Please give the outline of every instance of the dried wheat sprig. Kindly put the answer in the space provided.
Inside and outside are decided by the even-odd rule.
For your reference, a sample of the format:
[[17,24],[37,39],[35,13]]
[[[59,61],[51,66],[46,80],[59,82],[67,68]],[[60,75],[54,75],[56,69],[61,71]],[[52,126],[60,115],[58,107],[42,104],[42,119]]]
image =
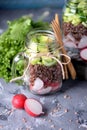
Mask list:
[[[57,22],[54,20],[51,22],[52,27],[55,34],[56,39],[59,45],[60,43],[60,46],[63,46],[63,43],[60,29],[59,24],[59,18]],[[70,61],[67,65],[69,71],[73,80],[74,79],[76,78],[76,72],[74,67],[71,61]],[[61,49],[63,54],[67,55],[67,53],[64,47],[62,48]],[[66,63],[68,59],[65,57],[65,58]],[[58,18],[57,15],[56,17]]]
[[[67,65],[63,65],[65,77],[65,79],[68,79],[69,78],[68,74]],[[60,31],[60,27],[58,14],[55,14],[55,20],[59,27],[59,33],[62,33]],[[65,62],[65,60],[66,59],[62,58],[62,61]],[[62,37],[60,37],[61,39],[62,41]]]

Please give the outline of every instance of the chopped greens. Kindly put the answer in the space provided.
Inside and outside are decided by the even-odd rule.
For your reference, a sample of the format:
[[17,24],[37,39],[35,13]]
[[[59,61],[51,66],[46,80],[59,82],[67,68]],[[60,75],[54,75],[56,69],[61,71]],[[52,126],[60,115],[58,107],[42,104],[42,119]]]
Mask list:
[[[39,29],[37,28],[41,29],[39,28],[47,29],[49,28],[49,24],[46,22],[39,21],[35,22],[28,16],[24,16],[22,17],[21,17],[13,21],[8,21],[8,27],[6,31],[2,34],[1,33],[0,40],[0,78],[4,78],[7,82],[8,81],[12,78],[12,73],[11,71],[13,59],[19,52],[23,51],[25,47],[26,37],[27,33],[31,31],[32,30]],[[19,68],[19,72],[18,74],[22,75],[20,74],[22,71],[20,67],[19,66],[18,70]]]

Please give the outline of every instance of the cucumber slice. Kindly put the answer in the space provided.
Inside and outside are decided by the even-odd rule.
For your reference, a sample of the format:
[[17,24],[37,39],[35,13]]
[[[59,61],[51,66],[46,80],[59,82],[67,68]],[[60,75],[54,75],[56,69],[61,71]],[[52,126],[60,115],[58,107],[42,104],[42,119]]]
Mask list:
[[81,22],[80,16],[77,14],[78,15],[73,15],[72,20],[72,24],[77,25]]
[[37,43],[35,42],[31,42],[29,46],[29,49],[31,53],[33,53],[37,52]]
[[73,14],[71,13],[65,13],[64,16],[71,16],[71,18]]
[[72,0],[72,3],[78,3],[82,0]]
[[78,5],[77,8],[80,9],[78,8],[82,9],[86,9],[87,7],[87,3],[85,1],[81,1]]
[[38,51],[41,52],[49,52],[48,45],[49,44],[53,43],[52,42],[52,39],[47,36],[43,35],[40,35],[38,38],[39,42],[38,43]]
[[67,7],[65,11],[65,13],[70,13],[70,8]]
[[87,15],[87,9],[85,9],[84,11],[83,9],[83,13],[86,17]]
[[43,43],[38,43],[38,52],[43,52],[41,53],[48,52],[49,52],[49,50],[47,46],[47,44]]
[[31,43],[32,42],[38,43],[38,40],[36,36],[33,37],[32,35]]
[[50,43],[52,42],[52,39],[49,37],[45,35],[39,35],[38,37],[39,43],[47,43],[45,44]]
[[75,8],[76,9],[77,8],[77,4],[75,3],[71,3],[73,2],[69,3],[68,7],[69,6],[71,8]]
[[39,36],[39,42],[42,43],[47,43],[48,37],[49,36]]

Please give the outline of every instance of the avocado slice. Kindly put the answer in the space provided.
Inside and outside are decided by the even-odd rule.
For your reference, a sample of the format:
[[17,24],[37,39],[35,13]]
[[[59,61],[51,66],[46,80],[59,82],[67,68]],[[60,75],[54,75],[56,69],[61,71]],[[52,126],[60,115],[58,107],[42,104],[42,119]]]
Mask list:
[[33,65],[37,64],[41,64],[41,58],[40,57],[38,58],[34,58],[30,63]]
[[48,45],[50,43],[52,43],[52,39],[47,36],[41,35],[40,37],[39,35],[38,41],[39,39],[38,47],[38,51],[43,52],[49,52]]
[[39,35],[39,42],[42,43],[47,43],[48,36],[41,35],[40,37]]
[[41,52],[47,52],[45,53],[49,52],[48,46],[44,43],[38,43],[38,51]]
[[51,66],[56,64],[57,62],[57,61],[49,57],[43,56],[42,59],[42,64],[46,66]]

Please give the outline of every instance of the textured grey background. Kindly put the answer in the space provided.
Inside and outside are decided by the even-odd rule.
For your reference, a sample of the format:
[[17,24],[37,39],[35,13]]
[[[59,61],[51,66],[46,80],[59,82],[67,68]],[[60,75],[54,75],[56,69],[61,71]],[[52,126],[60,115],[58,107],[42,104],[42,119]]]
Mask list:
[[29,8],[27,9],[32,8],[36,8],[49,7],[62,8],[64,4],[65,0],[0,0],[0,8],[7,8],[5,9],[9,8],[12,9],[13,8],[17,8],[22,9],[20,8],[24,9],[22,8]]

